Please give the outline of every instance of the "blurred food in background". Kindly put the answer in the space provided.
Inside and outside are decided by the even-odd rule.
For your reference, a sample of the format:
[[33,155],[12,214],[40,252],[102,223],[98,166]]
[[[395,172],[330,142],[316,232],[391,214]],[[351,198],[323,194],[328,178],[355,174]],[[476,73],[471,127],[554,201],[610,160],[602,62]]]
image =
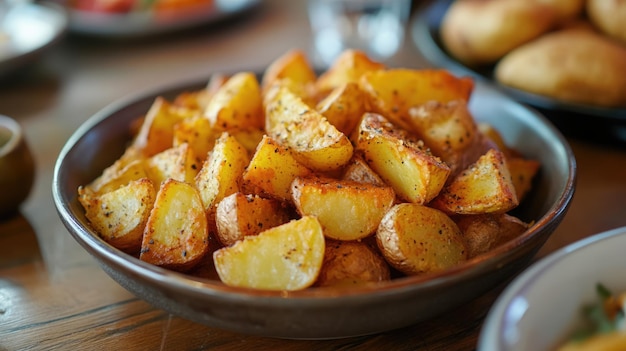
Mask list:
[[470,67],[494,66],[494,80],[507,86],[569,102],[607,107],[626,106],[626,1],[588,0],[457,0],[451,4],[441,22],[440,34],[442,43],[446,50],[460,62]]
[[213,4],[213,0],[70,0],[68,3],[69,7],[77,10],[95,12],[114,14],[120,14],[141,11],[168,12],[173,11],[182,11],[200,7],[206,7]]

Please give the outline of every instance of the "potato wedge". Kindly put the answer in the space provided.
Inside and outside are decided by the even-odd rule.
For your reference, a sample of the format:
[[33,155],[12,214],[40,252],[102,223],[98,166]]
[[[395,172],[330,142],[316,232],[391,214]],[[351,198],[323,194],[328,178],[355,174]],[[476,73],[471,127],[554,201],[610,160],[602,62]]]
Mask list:
[[319,76],[315,84],[316,88],[320,94],[324,96],[333,90],[347,83],[358,83],[359,79],[365,72],[386,69],[385,65],[370,59],[362,50],[347,49],[341,53],[329,68]]
[[316,107],[317,111],[325,117],[338,130],[346,135],[350,135],[360,120],[362,116],[368,109],[368,99],[364,92],[360,90],[358,84],[353,82],[349,82],[338,87],[334,90],[325,98],[318,103]]
[[291,191],[296,208],[302,216],[316,216],[323,228],[325,237],[338,240],[357,240],[368,236],[375,232],[384,215],[393,205],[395,198],[395,192],[389,187],[379,187],[371,184],[325,178],[310,177],[306,178],[296,178],[291,185]]
[[516,196],[519,202],[521,202],[532,187],[532,183],[533,179],[540,169],[540,163],[536,160],[519,157],[511,157],[507,159],[507,164],[515,190]]
[[172,147],[152,156],[146,160],[145,165],[146,171],[149,177],[153,182],[157,190],[163,181],[170,178],[181,181],[192,183],[201,165],[189,145],[185,143]]
[[410,130],[410,125],[407,121],[409,109],[433,100],[443,103],[454,100],[461,100],[468,101],[474,86],[473,80],[469,78],[458,78],[446,70],[430,69],[390,69],[365,72],[359,82],[361,89],[369,95],[372,111],[383,115],[393,123],[405,129]]
[[467,259],[467,249],[462,233],[456,224],[443,212],[423,205],[407,203],[403,203],[394,206],[384,217],[376,233],[377,244],[386,260],[395,268],[408,275],[413,275],[441,271],[459,264]]
[[132,145],[136,149],[142,152],[145,157],[149,157],[168,149],[173,146],[173,129],[176,124],[185,118],[196,116],[200,112],[193,109],[189,109],[177,106],[174,106],[163,97],[157,97],[148,111],[134,140]]
[[326,118],[309,106],[300,98],[291,91],[285,88],[281,88],[266,107],[266,133],[278,142],[290,148],[297,160],[312,170],[325,171],[336,170],[347,163],[351,158],[353,151],[353,147],[348,138],[334,127]]
[[208,119],[202,116],[197,116],[191,118],[185,119],[175,125],[173,129],[173,146],[176,147],[184,143],[188,144],[198,159],[198,163],[202,163],[206,159],[208,154],[213,148],[216,140],[221,133],[212,128]]
[[267,91],[270,87],[279,80],[285,79],[290,80],[293,84],[302,86],[314,83],[317,78],[316,74],[308,60],[307,55],[301,50],[295,49],[287,52],[272,62],[266,69],[262,77],[261,86],[263,91]]
[[475,121],[468,108],[465,100],[455,100],[444,103],[432,100],[416,107],[409,109],[409,122],[412,127],[411,131],[416,133],[421,140],[430,148],[433,154],[438,156],[450,166],[453,175],[464,169],[493,147],[481,133]]
[[349,163],[344,170],[343,174],[341,179],[354,181],[362,183],[369,183],[378,186],[386,186],[386,184],[380,177],[376,172],[374,172],[361,155],[355,153],[352,159]]
[[285,202],[291,202],[290,186],[295,177],[311,175],[312,171],[297,161],[292,154],[290,149],[281,145],[270,137],[264,136],[258,146],[254,155],[245,170],[242,177],[242,189],[247,193],[263,195],[278,199]]
[[380,253],[372,249],[368,244],[358,241],[340,241],[328,239],[326,241],[324,258],[320,273],[315,284],[317,286],[322,286],[347,287],[374,282],[379,282],[389,280],[391,275],[389,266]]
[[233,128],[261,128],[264,124],[263,105],[260,87],[255,74],[248,72],[239,72],[231,77],[215,94],[211,99],[204,111],[204,116],[210,121],[213,128],[219,131],[226,131]]
[[442,161],[434,156],[417,141],[401,129],[397,128],[379,114],[366,113],[357,129],[358,133],[356,149],[362,152],[367,163],[384,181],[392,187],[398,196],[406,201],[421,204],[427,203],[437,195],[445,184],[451,169]]
[[110,192],[130,183],[132,181],[148,177],[143,159],[136,159],[138,160],[131,161],[126,166],[114,173],[111,173],[110,176],[105,179],[101,179],[101,182],[96,186],[91,187],[92,191],[102,194]]
[[205,162],[195,178],[195,184],[200,194],[205,211],[212,212],[217,203],[227,196],[239,191],[239,185],[244,171],[250,160],[246,149],[232,136],[225,132],[217,139],[212,154]]
[[231,246],[220,249],[214,252],[213,257],[216,269],[222,282],[227,285],[248,288],[272,290],[299,290],[311,286],[317,278],[323,262],[325,243],[321,225],[316,218],[307,216],[267,230],[255,236],[249,236]]
[[98,195],[85,188],[79,188],[79,201],[85,210],[85,216],[103,240],[115,247],[129,253],[137,253],[141,247],[143,230],[155,201],[156,193],[152,181],[146,178],[132,180],[127,184],[109,192]]
[[178,271],[186,271],[196,265],[208,251],[208,228],[207,219],[199,193],[191,184],[171,179],[163,182],[156,196],[154,206],[151,211],[144,230],[140,256],[141,260],[155,265]]
[[528,225],[517,218],[507,214],[483,214],[479,215],[464,215],[454,216],[453,219],[463,233],[467,245],[468,253],[468,258],[472,258],[488,252],[498,246],[520,235],[527,230]]
[[466,214],[503,213],[509,211],[518,205],[515,187],[511,178],[506,159],[501,151],[491,149],[473,164],[453,179],[429,205],[450,214]]
[[286,223],[291,219],[289,211],[277,200],[268,198],[263,198],[257,195],[247,194],[239,192],[227,196],[216,205],[216,214],[217,236],[220,242],[225,246],[229,246],[242,239],[247,236],[254,236],[265,230]]

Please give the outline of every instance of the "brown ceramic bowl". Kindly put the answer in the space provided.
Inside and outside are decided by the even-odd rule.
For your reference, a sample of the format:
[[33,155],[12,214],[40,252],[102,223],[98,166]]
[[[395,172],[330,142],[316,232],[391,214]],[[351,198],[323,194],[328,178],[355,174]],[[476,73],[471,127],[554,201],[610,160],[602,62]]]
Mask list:
[[11,214],[18,210],[19,206],[25,201],[31,190],[34,180],[35,167],[33,158],[30,150],[24,137],[22,128],[18,122],[7,116],[0,115],[0,217],[6,216]]
[[90,182],[120,155],[129,139],[128,130],[133,120],[147,110],[157,95],[172,97],[182,91],[202,88],[207,80],[157,91],[113,104],[92,117],[73,134],[60,153],[54,170],[53,197],[60,217],[70,233],[101,265],[106,272],[121,285],[142,299],[175,315],[214,327],[247,334],[273,337],[303,339],[337,338],[377,333],[424,321],[474,299],[522,270],[562,220],[574,194],[576,169],[573,153],[563,136],[542,116],[481,83],[477,84],[470,106],[477,119],[490,122],[499,129],[507,141],[526,155],[541,161],[542,167],[534,189],[515,214],[526,221],[536,221],[524,234],[489,253],[438,274],[400,278],[380,284],[347,289],[315,288],[294,292],[260,291],[229,287],[218,281],[198,278],[153,266],[108,245],[90,228],[77,198],[77,186]]

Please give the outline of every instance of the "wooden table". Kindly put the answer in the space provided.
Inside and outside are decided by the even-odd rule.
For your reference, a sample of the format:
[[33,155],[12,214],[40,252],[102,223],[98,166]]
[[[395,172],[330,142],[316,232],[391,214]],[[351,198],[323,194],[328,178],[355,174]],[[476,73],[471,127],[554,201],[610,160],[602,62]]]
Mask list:
[[[129,293],[107,276],[94,261],[70,236],[59,220],[51,196],[52,171],[59,151],[68,138],[89,116],[113,101],[137,92],[222,71],[259,70],[290,48],[300,48],[310,52],[310,33],[305,10],[300,1],[265,1],[259,9],[235,20],[190,31],[139,41],[94,40],[71,35],[25,72],[0,82],[0,113],[12,116],[21,123],[35,156],[37,167],[36,182],[30,197],[16,216],[0,219],[0,350],[240,350],[333,350],[337,349],[450,350],[470,350],[474,348],[485,314],[503,287],[498,288],[460,309],[428,322],[373,336],[323,341],[299,341],[252,337],[219,330],[190,322],[154,308]],[[621,147],[601,145],[569,138],[578,162],[578,187],[568,215],[539,253],[538,258],[580,238],[626,224],[626,153]],[[407,37],[407,45],[388,63],[392,66],[423,67],[427,64]]]

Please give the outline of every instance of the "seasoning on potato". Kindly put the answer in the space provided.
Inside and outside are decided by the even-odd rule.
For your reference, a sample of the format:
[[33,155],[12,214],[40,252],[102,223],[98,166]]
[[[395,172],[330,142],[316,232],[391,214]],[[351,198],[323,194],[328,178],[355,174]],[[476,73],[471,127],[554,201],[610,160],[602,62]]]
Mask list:
[[184,92],[172,98],[159,97],[133,127],[134,137],[124,154],[90,183],[78,187],[78,199],[96,233],[106,242],[149,263],[188,274],[203,270],[202,279],[219,279],[228,286],[285,291],[379,283],[403,275],[431,274],[445,270],[486,252],[521,234],[530,225],[509,213],[533,188],[533,179],[540,170],[540,164],[510,148],[494,127],[476,123],[467,107],[474,81],[440,70],[390,69],[355,50],[347,50],[327,71],[317,76],[302,51],[292,50],[275,60],[261,77],[247,72],[214,76],[203,90]]

